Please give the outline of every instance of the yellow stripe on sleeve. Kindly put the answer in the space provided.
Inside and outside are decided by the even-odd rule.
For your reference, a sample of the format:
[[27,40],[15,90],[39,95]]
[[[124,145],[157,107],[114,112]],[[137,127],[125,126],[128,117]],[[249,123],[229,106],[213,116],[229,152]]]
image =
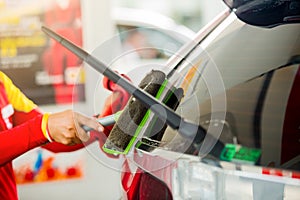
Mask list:
[[47,129],[48,123],[49,113],[45,113],[43,116],[42,121],[42,130],[44,137],[48,139],[49,142],[52,142],[52,140]]
[[29,112],[36,108],[37,106],[22,93],[13,83],[10,78],[8,78],[1,70],[0,72],[0,81],[3,83],[7,94],[8,100],[13,106],[16,110],[25,112]]

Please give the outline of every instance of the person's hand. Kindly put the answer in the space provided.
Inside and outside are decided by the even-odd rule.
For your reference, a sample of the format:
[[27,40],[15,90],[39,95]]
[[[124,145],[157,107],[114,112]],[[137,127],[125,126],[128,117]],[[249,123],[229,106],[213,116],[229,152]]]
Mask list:
[[67,145],[72,145],[77,144],[88,141],[90,137],[88,133],[83,130],[82,125],[85,125],[97,131],[102,132],[103,130],[103,126],[101,126],[101,124],[97,122],[95,118],[85,116],[77,112],[75,112],[71,110],[66,110],[66,111],[50,114],[48,120],[48,131],[50,135],[51,138],[56,142],[61,143]]

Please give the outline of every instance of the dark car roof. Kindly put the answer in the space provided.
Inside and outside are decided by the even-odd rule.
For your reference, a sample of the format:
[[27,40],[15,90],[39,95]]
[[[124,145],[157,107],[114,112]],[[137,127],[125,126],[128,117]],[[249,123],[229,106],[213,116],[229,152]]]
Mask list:
[[257,26],[272,27],[279,25],[293,23],[300,23],[300,0],[263,0],[265,1],[259,0],[223,0],[230,8],[235,10],[235,12],[239,19],[240,19],[246,23]]

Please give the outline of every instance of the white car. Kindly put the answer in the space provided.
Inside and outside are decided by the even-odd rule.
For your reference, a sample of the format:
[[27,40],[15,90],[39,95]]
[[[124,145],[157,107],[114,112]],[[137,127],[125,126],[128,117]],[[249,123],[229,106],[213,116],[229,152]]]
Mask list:
[[[184,90],[184,97],[181,101],[176,113],[186,120],[199,126],[202,131],[186,133],[167,128],[157,148],[142,148],[138,146],[134,155],[129,155],[123,165],[122,184],[125,199],[265,199],[297,199],[300,194],[300,169],[299,94],[300,78],[299,74],[300,54],[300,2],[296,0],[286,1],[253,1],[224,0],[229,8],[216,17],[212,22],[198,32],[194,39],[177,52],[175,57],[168,60],[166,73],[170,82]],[[137,168],[132,167],[133,162]]]

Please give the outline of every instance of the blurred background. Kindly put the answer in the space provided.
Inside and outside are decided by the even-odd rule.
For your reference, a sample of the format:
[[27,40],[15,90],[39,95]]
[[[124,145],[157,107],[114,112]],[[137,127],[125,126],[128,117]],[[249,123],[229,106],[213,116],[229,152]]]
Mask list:
[[[103,88],[101,75],[80,61],[76,57],[48,38],[40,30],[40,25],[46,25],[95,55],[106,63],[110,63],[125,49],[132,48],[136,49],[141,45],[151,45],[160,51],[140,51],[123,56],[122,60],[117,60],[111,67],[122,73],[131,73],[136,66],[147,63],[157,63],[161,65],[184,44],[192,39],[197,32],[225,8],[224,3],[220,0],[201,1],[197,0],[181,1],[175,0],[49,0],[0,0],[0,40],[1,47],[0,62],[0,70],[4,71],[24,93],[38,104],[43,111],[52,112],[59,111],[70,108],[91,116],[102,112],[105,98],[111,93]],[[120,180],[120,171],[115,167],[111,167],[110,163],[115,163],[118,167],[117,161],[105,157],[99,149],[99,145],[95,143],[88,148],[71,153],[54,154],[41,149],[35,149],[15,160],[14,165],[18,184],[19,196],[20,200],[50,199],[121,199]],[[138,78],[142,78],[143,68],[140,74],[130,77],[138,83]],[[126,58],[126,64],[122,61]],[[136,29],[140,31],[132,31]]]
[[112,7],[127,7],[141,9],[145,9],[157,12],[169,17],[173,19],[176,23],[184,25],[196,32],[204,25],[208,22],[214,17],[221,11],[225,8],[225,6],[222,1],[218,0],[205,1],[201,0],[190,0],[183,3],[182,1],[178,0],[163,0],[165,1],[154,0],[150,2],[145,0],[113,0],[112,3]]

